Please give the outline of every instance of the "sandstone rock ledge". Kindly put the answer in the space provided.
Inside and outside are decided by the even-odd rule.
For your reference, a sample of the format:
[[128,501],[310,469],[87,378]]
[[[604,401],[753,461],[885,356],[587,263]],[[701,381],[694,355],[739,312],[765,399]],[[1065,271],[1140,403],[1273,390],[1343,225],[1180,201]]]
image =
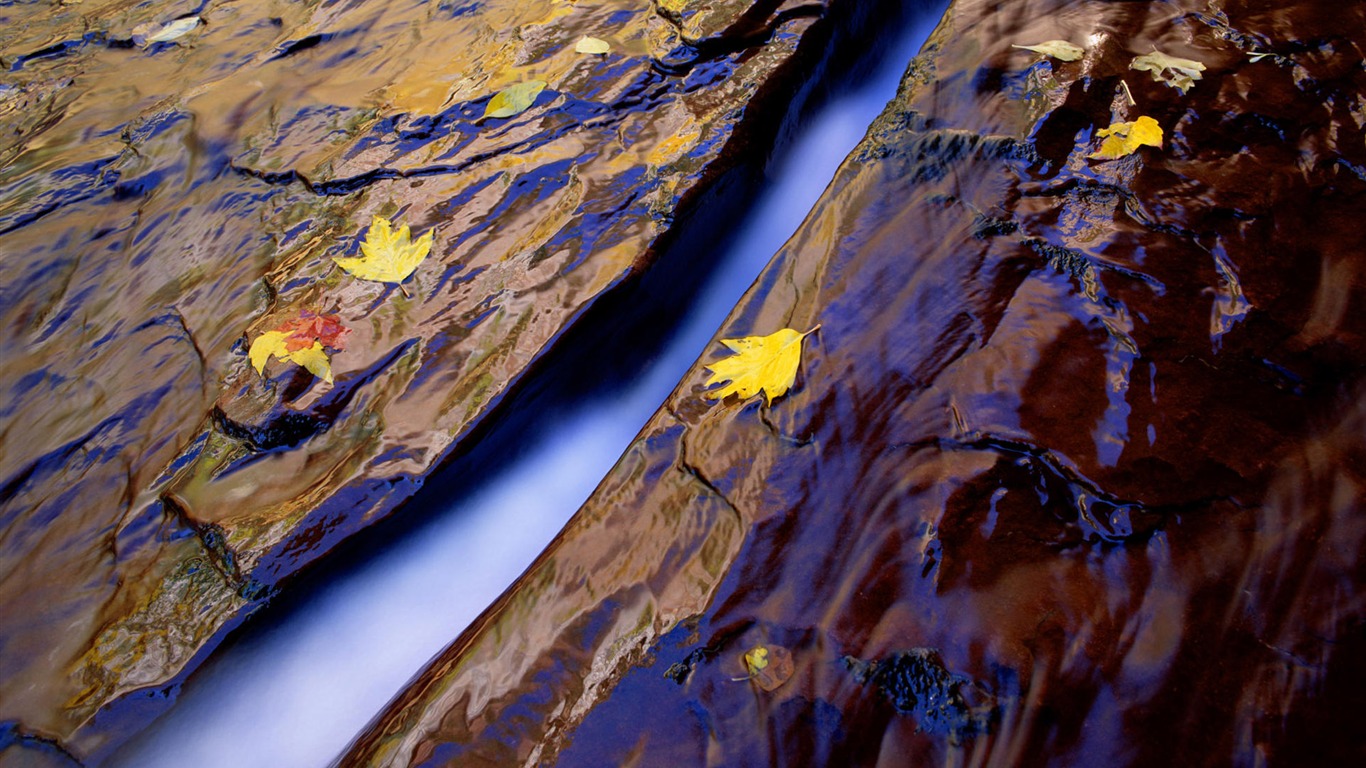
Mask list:
[[[337,3],[236,0],[206,4],[91,1],[0,6],[0,64],[10,73],[0,91],[0,394],[0,750],[95,762],[167,706],[184,675],[283,581],[357,531],[394,511],[528,380],[546,354],[599,305],[660,264],[698,256],[668,250],[716,191],[756,164],[819,81],[821,70],[895,3],[723,1],[698,10],[650,0]],[[247,363],[249,340],[304,311],[334,313],[352,330],[328,385],[293,366],[272,364],[263,380]],[[433,254],[400,290],[344,275],[332,258],[355,255],[362,232],[376,213],[436,234]],[[511,117],[480,119],[495,92],[532,78],[549,84],[527,111]],[[143,44],[163,23],[193,16],[200,22],[174,39]],[[584,34],[611,41],[609,54],[588,57],[573,50]]]
[[[527,574],[400,695],[341,759],[341,765],[1314,765],[1363,759],[1352,716],[1366,697],[1366,513],[1366,311],[1364,120],[1366,10],[1318,3],[959,0],[908,72],[901,92],[717,337],[823,326],[808,342],[798,389],[772,405],[715,406],[702,398],[702,359],[576,517]],[[1112,162],[1088,161],[1098,129],[1145,114],[1165,131],[1164,145]],[[741,654],[761,643],[791,650],[793,677],[770,692],[742,680]],[[1186,95],[1127,66],[1155,48],[1208,67]],[[1081,61],[1058,63],[1010,46],[1066,38],[1088,48]]]

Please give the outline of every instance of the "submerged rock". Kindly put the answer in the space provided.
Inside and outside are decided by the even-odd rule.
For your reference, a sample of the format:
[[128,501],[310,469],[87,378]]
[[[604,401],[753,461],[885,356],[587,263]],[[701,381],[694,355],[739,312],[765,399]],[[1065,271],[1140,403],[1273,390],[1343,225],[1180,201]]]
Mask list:
[[875,687],[889,702],[898,714],[915,716],[920,731],[946,734],[956,742],[987,732],[1000,713],[994,696],[969,680],[946,669],[938,651],[920,648],[897,653],[885,659],[866,661],[846,656],[843,661],[857,682]]
[[[834,31],[867,22],[873,3],[711,3],[702,15],[635,0],[514,2],[129,4],[91,1],[78,4],[0,6],[0,59],[11,77],[0,92],[0,296],[0,393],[0,639],[0,719],[21,744],[51,744],[95,762],[166,706],[186,673],[283,580],[409,499],[433,469],[461,450],[571,330],[658,263],[687,259],[692,274],[705,273],[708,259],[668,245],[706,242],[712,223],[687,217],[713,214],[721,227],[748,188],[732,169],[760,166],[773,138],[812,92]],[[331,359],[332,383],[276,360],[259,376],[246,357],[251,340],[303,312],[334,314],[351,332]],[[352,256],[376,214],[435,236],[432,254],[402,286],[358,280],[334,266],[334,258]],[[486,104],[502,89],[531,79],[548,83],[525,112],[485,119]],[[586,57],[573,49],[585,33],[611,41],[611,53]]]
[[[1366,213],[1364,10],[1319,4],[1194,4],[959,0],[907,74],[900,93],[718,335],[721,339],[822,326],[807,342],[798,387],[772,404],[707,401],[701,359],[581,511],[518,583],[424,671],[354,743],[343,765],[449,765],[1314,764],[1361,761],[1354,723],[1366,677],[1366,516],[1366,314],[1359,311],[1366,271],[1359,230]],[[895,659],[907,648],[937,648],[935,668],[996,692],[996,708],[967,739],[929,723],[941,709],[891,706],[847,672],[842,658]],[[1098,130],[1142,114],[1159,122],[1165,141],[1115,161],[1091,161]],[[772,642],[792,651],[794,675],[770,693],[734,680],[744,649]],[[1129,68],[1131,59],[1156,49],[1206,65],[1187,94]],[[1084,57],[1065,64],[1011,46],[1060,38],[1086,45]]]

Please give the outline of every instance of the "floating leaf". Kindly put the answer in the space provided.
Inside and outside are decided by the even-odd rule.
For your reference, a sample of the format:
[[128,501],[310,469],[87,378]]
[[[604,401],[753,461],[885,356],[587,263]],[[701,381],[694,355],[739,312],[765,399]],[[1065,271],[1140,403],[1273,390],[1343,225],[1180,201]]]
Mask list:
[[763,391],[767,404],[786,393],[794,383],[800,360],[802,338],[820,329],[818,325],[804,334],[787,327],[767,336],[756,336],[722,340],[720,342],[738,354],[717,361],[706,367],[713,375],[706,381],[706,386],[729,381],[725,386],[705,393],[708,398],[720,399],[735,393],[743,400]]
[[576,43],[575,52],[586,54],[607,54],[611,49],[610,43],[594,37],[584,36]]
[[1097,131],[1097,136],[1104,139],[1099,150],[1087,157],[1092,159],[1107,160],[1120,158],[1133,153],[1142,145],[1161,147],[1163,135],[1162,129],[1155,119],[1147,116],[1140,116],[1134,121],[1113,123],[1110,127]]
[[333,380],[327,348],[342,349],[345,335],[349,332],[335,315],[318,315],[305,311],[300,316],[258,336],[252,343],[249,350],[249,360],[258,373],[264,375],[264,367],[271,357],[285,359],[300,366],[329,383]]
[[363,257],[344,257],[334,258],[335,262],[346,271],[361,279],[401,284],[428,255],[433,239],[434,230],[430,230],[416,241],[411,241],[409,225],[404,224],[396,233],[392,229],[392,224],[386,217],[374,216],[368,232],[360,247]]
[[772,645],[757,645],[746,652],[742,658],[747,676],[738,680],[751,680],[764,691],[772,691],[790,679],[794,671],[794,664],[790,651],[782,646]]
[[288,334],[287,347],[292,351],[308,347],[315,341],[326,347],[340,350],[344,348],[344,338],[350,331],[341,322],[339,316],[332,314],[321,315],[305,310],[296,318],[278,326],[276,330]]
[[751,676],[768,666],[768,649],[763,646],[756,646],[745,653],[743,657],[747,673]]
[[192,16],[174,20],[163,25],[151,22],[137,26],[132,31],[132,39],[135,44],[145,46],[160,42],[169,42],[181,37],[197,27],[200,22],[200,17]]
[[528,109],[546,86],[547,82],[539,80],[531,80],[512,85],[495,95],[488,104],[482,119],[512,117]]
[[1154,52],[1137,57],[1130,64],[1131,69],[1150,72],[1154,81],[1164,83],[1179,90],[1184,94],[1193,85],[1194,81],[1202,78],[1202,73],[1206,68],[1202,62],[1168,55],[1159,51]]
[[1064,61],[1074,61],[1080,59],[1085,54],[1085,49],[1067,41],[1059,40],[1050,40],[1034,45],[1012,45],[1012,47],[1028,50],[1055,58]]

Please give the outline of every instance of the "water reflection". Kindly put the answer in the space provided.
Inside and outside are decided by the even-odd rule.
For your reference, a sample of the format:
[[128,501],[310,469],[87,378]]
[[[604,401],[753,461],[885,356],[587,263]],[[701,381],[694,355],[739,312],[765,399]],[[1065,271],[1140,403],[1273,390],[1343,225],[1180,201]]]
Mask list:
[[770,186],[746,228],[730,248],[674,342],[622,398],[583,404],[539,445],[484,490],[449,511],[439,521],[341,581],[324,587],[309,604],[277,625],[235,644],[193,677],[170,713],[115,757],[115,766],[300,766],[325,764],[420,669],[515,579],[578,508],[695,359],[749,284],[802,220],[838,166],[894,92],[905,64],[920,46],[940,13],[928,12],[887,51],[875,72],[856,90],[828,103],[776,164]]
[[[1356,103],[1361,70],[1326,53],[1366,47],[1361,32],[1309,3],[1266,15],[1256,2],[1226,2],[1219,14],[1174,17],[1163,4],[1027,2],[957,4],[938,51],[915,68],[899,102],[803,225],[732,314],[720,334],[823,323],[796,389],[776,405],[725,408],[703,401],[696,368],[550,551],[489,616],[441,655],[356,743],[347,765],[437,764],[676,765],[1358,765],[1363,754],[1350,719],[1363,698],[1363,488],[1363,315],[1346,311],[1360,286],[1359,223],[1366,214],[1366,173],[1360,121],[1320,112],[1325,93]],[[1009,45],[1105,31],[1100,51],[1054,73],[1062,94],[1039,115],[1005,74],[1043,66]],[[1096,131],[1126,111],[1125,87],[1172,139],[1162,149],[1116,163],[1085,160]],[[1210,62],[1206,81],[1183,96],[1162,83],[1122,79],[1133,56],[1191,36],[1182,52]],[[745,679],[743,656],[759,645],[784,647],[791,660],[780,688]],[[1225,330],[1209,320],[1236,282],[1247,304]],[[1248,62],[1263,40],[1292,54],[1294,65]]]

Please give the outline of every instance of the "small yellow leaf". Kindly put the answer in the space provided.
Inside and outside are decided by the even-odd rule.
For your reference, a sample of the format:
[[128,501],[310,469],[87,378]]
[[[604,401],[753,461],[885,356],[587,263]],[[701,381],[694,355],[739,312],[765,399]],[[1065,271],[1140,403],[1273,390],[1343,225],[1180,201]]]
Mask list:
[[323,378],[325,382],[332,383],[333,379],[329,358],[325,352],[322,344],[317,341],[310,347],[289,353],[288,358],[293,362],[303,367],[311,373],[318,377]]
[[289,345],[290,334],[278,331],[269,331],[260,335],[253,341],[249,350],[249,358],[252,365],[258,373],[264,375],[264,366],[272,356],[286,359],[300,366],[329,383],[333,381],[329,358],[320,342],[314,341],[312,346],[291,351]]
[[611,49],[610,43],[594,37],[584,36],[576,43],[575,52],[586,54],[607,54]]
[[1117,159],[1133,153],[1143,145],[1158,147],[1162,146],[1163,132],[1156,120],[1147,116],[1140,116],[1134,121],[1113,123],[1110,127],[1097,131],[1097,136],[1104,139],[1098,151],[1089,155],[1091,159],[1106,160]]
[[706,367],[713,373],[706,382],[707,386],[729,381],[725,386],[705,393],[709,399],[722,399],[731,394],[737,394],[743,401],[762,391],[768,404],[788,391],[795,381],[800,361],[802,339],[819,328],[819,325],[804,334],[791,329],[785,328],[767,336],[757,336],[720,340],[736,354],[716,361]]
[[489,102],[481,119],[512,117],[528,109],[534,102],[536,98],[547,85],[546,81],[536,80],[530,80],[512,85],[495,95]]
[[374,216],[368,232],[360,247],[363,257],[340,257],[333,260],[343,269],[361,279],[393,283],[400,283],[410,276],[429,253],[434,233],[430,230],[416,241],[412,241],[409,226],[405,224],[395,233],[392,229],[392,224],[386,217]]
[[1082,58],[1085,52],[1084,48],[1064,40],[1050,40],[1034,45],[1012,45],[1012,47],[1028,50],[1055,58],[1064,61],[1074,61]]
[[268,331],[257,337],[252,343],[249,350],[249,359],[254,369],[260,374],[264,374],[264,366],[271,356],[286,358],[290,353],[286,346],[287,334],[279,331]]
[[745,653],[743,658],[748,674],[752,676],[756,674],[761,670],[768,666],[768,656],[769,652],[767,648],[763,646],[756,646]]
[[785,647],[774,645],[759,645],[752,648],[743,655],[742,659],[747,675],[739,680],[749,680],[766,692],[774,690],[791,678],[795,668],[791,652]]
[[1202,78],[1202,73],[1206,68],[1204,64],[1194,60],[1171,56],[1156,50],[1154,52],[1137,57],[1130,63],[1130,69],[1150,72],[1154,81],[1164,83],[1179,90],[1184,94],[1193,85],[1194,81]]

